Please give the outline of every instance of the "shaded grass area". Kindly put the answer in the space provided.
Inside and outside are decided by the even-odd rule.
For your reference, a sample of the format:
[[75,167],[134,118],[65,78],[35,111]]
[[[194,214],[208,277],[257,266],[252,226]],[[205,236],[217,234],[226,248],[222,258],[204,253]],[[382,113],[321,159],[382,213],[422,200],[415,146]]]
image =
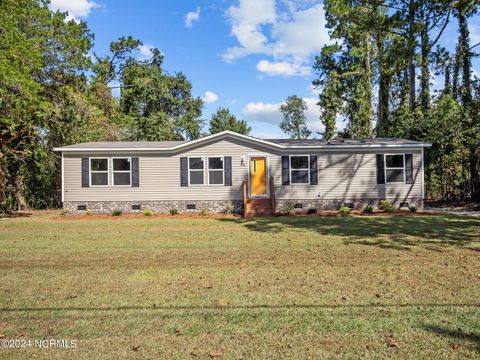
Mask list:
[[77,349],[0,349],[0,357],[72,358],[210,358],[213,354],[226,359],[318,358],[472,358],[480,355],[480,306],[478,284],[480,280],[480,220],[451,216],[399,216],[340,218],[298,217],[247,219],[148,219],[56,220],[53,215],[0,220],[0,334],[6,338],[59,339],[78,339]]

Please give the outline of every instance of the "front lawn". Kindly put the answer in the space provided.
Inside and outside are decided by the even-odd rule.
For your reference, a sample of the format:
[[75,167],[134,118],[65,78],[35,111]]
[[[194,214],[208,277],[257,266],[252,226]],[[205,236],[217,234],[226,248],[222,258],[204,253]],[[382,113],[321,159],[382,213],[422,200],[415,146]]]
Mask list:
[[62,218],[50,214],[0,220],[0,339],[77,339],[76,349],[0,349],[0,358],[108,359],[131,358],[198,359],[318,359],[340,357],[351,359],[366,358],[428,359],[473,358],[480,355],[480,219],[445,216],[314,217],[256,219],[214,218],[131,219],[125,218],[93,219],[69,216]]

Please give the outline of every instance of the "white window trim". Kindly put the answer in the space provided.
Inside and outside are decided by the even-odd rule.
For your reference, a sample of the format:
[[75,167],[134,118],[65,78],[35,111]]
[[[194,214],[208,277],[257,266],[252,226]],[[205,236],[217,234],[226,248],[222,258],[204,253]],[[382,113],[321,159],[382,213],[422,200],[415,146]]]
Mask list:
[[[390,153],[388,154],[384,154],[384,168],[385,184],[390,183],[395,184],[405,184],[406,178],[406,174],[405,170],[406,166],[405,159],[405,153]],[[403,167],[387,167],[387,162],[386,157],[389,156],[393,156],[398,155],[402,155],[403,157]],[[403,171],[403,181],[388,181],[387,174],[387,170],[394,170],[396,169],[402,169]]]
[[[207,169],[207,182],[208,186],[224,186],[225,180],[225,156],[221,155],[223,156],[207,156],[207,165],[206,163]],[[210,184],[210,171],[213,171],[222,172],[222,183],[220,184]],[[209,166],[209,159],[212,158],[221,158],[222,160],[222,169],[210,169]]]
[[[187,159],[188,180],[188,186],[205,186],[205,170],[206,166],[205,161],[205,156],[189,156]],[[202,171],[203,173],[203,183],[201,184],[191,184],[190,179],[190,172],[192,171],[198,171],[198,172]],[[198,158],[202,159],[203,163],[203,168],[201,169],[190,169],[190,161],[191,157],[193,159]]]
[[[89,157],[89,187],[109,187],[110,185],[110,161],[108,157]],[[107,173],[107,185],[92,185],[92,173]],[[107,160],[107,169],[105,172],[104,170],[100,171],[92,171],[91,160],[93,160],[94,159],[100,159]]]
[[[304,154],[296,154],[292,155],[289,155],[289,169],[290,185],[295,185],[293,186],[302,185],[309,185],[311,181],[310,176],[310,155]],[[294,171],[299,170],[307,170],[308,172],[308,182],[304,183],[293,183],[292,179],[292,170]],[[292,157],[307,157],[308,159],[308,168],[296,169],[292,169],[292,161]]]
[[[112,186],[115,187],[132,187],[132,158],[130,157],[112,157],[111,160],[112,180]],[[114,174],[116,173],[129,173],[130,175],[130,184],[128,185],[115,185],[115,179]],[[114,170],[114,168],[113,163],[114,159],[129,159],[130,169],[129,171],[123,170]]]

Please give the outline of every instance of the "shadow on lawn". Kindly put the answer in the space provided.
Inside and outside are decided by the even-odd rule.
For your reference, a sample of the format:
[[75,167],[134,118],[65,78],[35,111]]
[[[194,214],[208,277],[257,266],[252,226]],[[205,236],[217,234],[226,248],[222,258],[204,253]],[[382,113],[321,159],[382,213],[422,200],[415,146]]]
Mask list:
[[413,247],[419,246],[436,251],[442,251],[442,247],[453,247],[480,250],[480,219],[466,218],[451,216],[397,216],[393,215],[378,217],[287,217],[239,219],[216,219],[222,222],[238,222],[251,231],[268,234],[277,234],[289,231],[312,231],[322,235],[340,236],[345,237],[344,244],[358,244],[400,250],[409,250]]
[[462,329],[453,329],[443,326],[425,324],[422,326],[426,331],[440,335],[445,337],[449,337],[453,339],[460,339],[474,342],[476,345],[476,350],[480,352],[480,333],[471,333],[463,332]]
[[150,306],[130,306],[104,307],[75,307],[77,306],[65,307],[25,308],[0,308],[0,312],[30,312],[53,311],[112,311],[135,310],[227,310],[250,309],[322,309],[353,308],[363,309],[372,308],[454,308],[480,308],[480,304],[456,303],[423,303],[386,304],[374,303],[369,304],[303,304],[296,304],[274,305],[267,304],[249,305],[227,305],[223,306],[209,305],[190,305],[162,306],[153,304]]

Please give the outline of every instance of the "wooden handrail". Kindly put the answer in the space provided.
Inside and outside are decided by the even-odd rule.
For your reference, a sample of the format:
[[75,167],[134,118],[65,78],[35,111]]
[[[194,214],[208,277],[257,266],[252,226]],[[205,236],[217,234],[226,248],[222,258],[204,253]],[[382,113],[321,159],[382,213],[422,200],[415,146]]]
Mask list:
[[244,209],[244,217],[246,217],[248,213],[247,208],[247,190],[248,192],[247,185],[247,178],[245,177],[243,181],[243,191]]
[[276,204],[275,193],[274,180],[273,176],[271,177],[270,178],[270,192],[271,204],[273,216],[275,216],[276,212]]

